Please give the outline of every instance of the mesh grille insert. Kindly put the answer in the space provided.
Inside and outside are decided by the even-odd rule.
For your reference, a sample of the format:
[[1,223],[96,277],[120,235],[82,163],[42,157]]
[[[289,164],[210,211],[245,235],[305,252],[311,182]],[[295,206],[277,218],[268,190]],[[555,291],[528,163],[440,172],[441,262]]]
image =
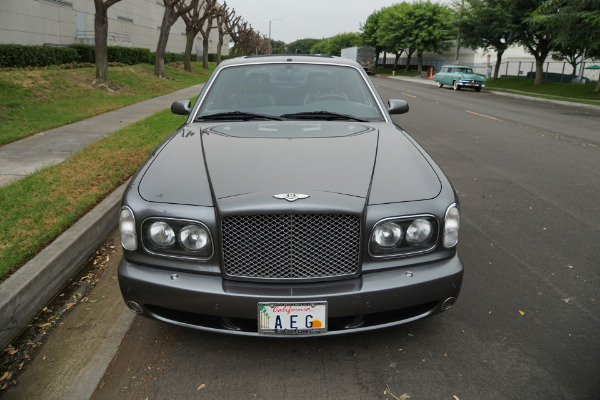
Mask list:
[[330,214],[278,214],[276,215],[246,215],[226,217],[222,223],[222,236],[225,274],[232,277],[279,279],[322,278],[352,275],[358,272],[359,263],[360,221],[358,216]]

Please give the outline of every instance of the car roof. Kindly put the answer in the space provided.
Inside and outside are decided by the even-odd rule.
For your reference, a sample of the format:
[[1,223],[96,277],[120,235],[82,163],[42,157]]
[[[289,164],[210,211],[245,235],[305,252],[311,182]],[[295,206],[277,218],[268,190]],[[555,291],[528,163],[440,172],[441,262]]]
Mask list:
[[239,65],[263,63],[313,63],[339,65],[341,64],[355,67],[359,64],[352,60],[335,56],[316,54],[318,55],[309,55],[289,54],[287,55],[268,55],[246,56],[229,59],[220,64],[219,66]]

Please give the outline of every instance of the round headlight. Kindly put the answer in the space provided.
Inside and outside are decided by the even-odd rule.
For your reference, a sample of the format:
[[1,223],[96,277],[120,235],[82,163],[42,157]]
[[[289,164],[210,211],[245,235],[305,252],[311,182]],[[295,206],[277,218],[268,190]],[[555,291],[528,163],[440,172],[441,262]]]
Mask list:
[[135,251],[138,245],[137,242],[137,237],[135,223],[135,219],[132,211],[126,207],[121,210],[119,221],[119,227],[121,238],[122,245],[124,249],[131,251]]
[[415,219],[408,228],[406,232],[406,239],[410,244],[417,245],[427,242],[430,238],[433,230],[432,225],[430,222],[424,219]]
[[160,247],[168,247],[172,246],[175,242],[175,234],[172,228],[165,222],[161,221],[158,221],[151,224],[148,231],[148,235],[152,242],[156,245]]
[[460,214],[457,205],[453,204],[448,208],[446,212],[444,224],[443,245],[445,248],[449,248],[453,247],[457,244],[460,225]]
[[372,236],[372,240],[379,246],[385,248],[392,248],[397,246],[401,242],[403,235],[402,228],[397,224],[393,222],[383,222],[375,227]]
[[192,251],[199,251],[205,248],[209,243],[209,235],[206,229],[199,225],[187,225],[183,227],[179,233],[179,241],[183,247],[187,250]]

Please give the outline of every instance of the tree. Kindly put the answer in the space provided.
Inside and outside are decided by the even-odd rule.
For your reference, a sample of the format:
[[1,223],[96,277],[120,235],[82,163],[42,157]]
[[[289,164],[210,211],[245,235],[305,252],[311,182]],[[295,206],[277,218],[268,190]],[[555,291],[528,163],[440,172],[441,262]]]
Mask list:
[[239,17],[235,19],[227,21],[227,31],[234,42],[234,45],[230,51],[230,55],[235,56],[241,56],[245,54],[270,54],[270,47],[268,38],[253,30],[253,28],[246,22],[242,22]]
[[341,49],[351,47],[358,46],[360,43],[360,35],[357,33],[350,32],[352,33],[345,33],[339,34],[329,38],[323,39],[316,43],[310,50],[311,54],[325,54],[337,56],[341,56]]
[[315,43],[311,48],[309,52],[309,54],[328,54],[328,39],[324,38]]
[[408,69],[412,55],[415,51],[415,47],[409,47],[406,39],[408,35],[407,31],[409,20],[408,22],[409,9],[411,6],[408,2],[403,2],[383,9],[378,12],[377,23],[377,28],[374,33],[375,41],[379,46],[382,51],[394,53],[395,57],[394,69],[397,69],[400,56],[405,50],[407,55],[407,64],[406,69]]
[[441,53],[448,49],[449,45],[447,41],[455,36],[455,28],[452,24],[453,20],[451,11],[447,6],[436,3],[432,3],[428,0],[426,1],[420,1],[413,4],[411,14],[416,28],[412,39],[417,49],[418,63],[418,71],[422,72],[422,58],[424,52],[430,52]]
[[[203,53],[202,57],[203,69],[208,69],[208,39],[213,22],[213,19],[218,10],[215,6],[216,0],[202,0],[202,2],[198,2],[195,7],[186,13],[180,14],[186,25],[186,45],[184,67],[186,71],[191,72],[191,55],[194,40],[200,32],[203,39]],[[176,11],[185,6],[183,3],[176,3]]]
[[202,61],[203,65],[203,69],[208,69],[208,63],[209,41],[210,31],[212,30],[214,17],[216,16],[218,9],[216,5],[216,0],[205,0],[204,2],[205,6],[203,14],[199,21],[199,30],[202,37],[203,48]]
[[163,18],[160,29],[160,33],[155,58],[155,76],[163,78],[165,77],[164,61],[164,56],[171,28],[173,25],[181,15],[187,13],[198,5],[198,0],[192,0],[188,6],[185,0],[163,0],[165,11],[163,15]]
[[496,62],[493,74],[493,80],[497,80],[502,57],[507,48],[514,44],[517,38],[516,34],[519,25],[518,14],[515,15],[513,8],[514,1],[510,0],[466,0],[466,4],[459,12],[459,22],[461,30],[461,40],[465,46],[474,50],[482,48],[486,50],[493,49],[497,52]]
[[376,34],[377,40],[384,50],[394,52],[397,61],[402,51],[406,52],[407,58],[406,71],[409,67],[412,56],[416,51],[418,58],[418,69],[422,72],[422,54],[427,51],[440,53],[447,49],[448,45],[447,40],[452,37],[454,30],[450,8],[446,6],[428,1],[419,1],[415,3],[404,2],[382,9]]
[[271,54],[286,54],[286,46],[285,42],[272,39],[270,41],[271,50]]
[[288,49],[289,53],[294,54],[310,54],[311,49],[315,44],[319,42],[319,39],[312,39],[309,38],[297,40],[288,44]]
[[[557,50],[559,55],[569,60],[573,66],[574,72],[579,58],[583,59],[583,52],[589,57],[600,57],[600,1],[596,0],[546,0],[535,10],[529,19],[534,25],[544,27],[546,34],[550,36],[552,44]],[[600,79],[594,91],[600,93]]]
[[108,22],[107,9],[121,0],[94,0],[95,8],[95,52],[96,74],[95,84],[100,85],[106,85],[108,82],[108,61],[107,48],[108,26]]
[[517,41],[524,46],[529,53],[533,55],[536,61],[536,72],[534,85],[544,84],[543,73],[543,64],[550,53],[554,48],[551,38],[543,21],[530,18],[536,9],[542,5],[543,0],[521,0],[516,2],[514,8],[515,14],[521,22],[518,27],[517,32]]
[[379,27],[379,22],[383,8],[382,10],[374,12],[367,17],[365,24],[361,24],[360,28],[362,32],[361,37],[361,44],[364,46],[370,46],[375,48],[376,58],[375,65],[379,65],[379,56],[383,49],[378,42],[376,33]]
[[218,40],[216,60],[217,65],[221,63],[221,50],[223,46],[224,42],[224,38],[226,31],[226,25],[225,21],[229,18],[233,17],[234,10],[229,11],[226,1],[218,10],[215,17],[216,17],[217,26],[218,34],[219,39]]

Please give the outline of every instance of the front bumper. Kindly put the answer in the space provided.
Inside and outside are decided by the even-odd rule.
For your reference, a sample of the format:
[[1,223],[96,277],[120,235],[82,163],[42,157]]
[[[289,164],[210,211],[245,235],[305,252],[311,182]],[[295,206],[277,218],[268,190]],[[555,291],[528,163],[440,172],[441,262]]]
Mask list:
[[359,278],[324,282],[304,283],[262,283],[224,280],[219,276],[170,271],[134,264],[123,259],[119,267],[119,283],[125,302],[136,302],[142,315],[177,325],[203,330],[253,336],[258,335],[257,322],[257,302],[306,302],[327,301],[328,307],[328,335],[370,330],[402,324],[441,312],[446,299],[457,299],[462,284],[463,266],[457,254],[451,258],[434,263],[362,274]]
[[460,80],[458,83],[459,86],[464,87],[480,88],[485,87],[484,83],[479,81],[465,80]]

